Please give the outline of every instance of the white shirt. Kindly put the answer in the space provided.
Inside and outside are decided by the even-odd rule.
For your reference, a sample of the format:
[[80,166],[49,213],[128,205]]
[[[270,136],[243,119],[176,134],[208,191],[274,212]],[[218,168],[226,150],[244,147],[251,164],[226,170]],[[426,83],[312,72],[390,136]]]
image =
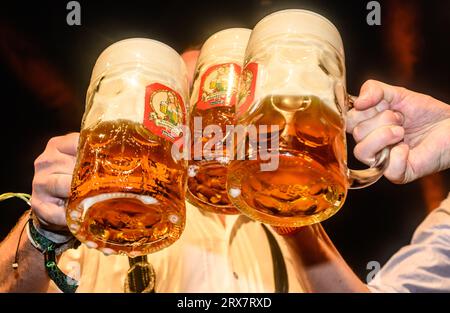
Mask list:
[[441,203],[439,207],[431,213],[417,229],[414,234],[410,244],[402,248],[389,260],[375,277],[369,284],[369,288],[374,292],[450,292],[450,193],[449,197]]
[[[274,269],[271,250],[266,234],[260,223],[235,215],[225,216],[225,227],[216,214],[202,212],[186,202],[186,227],[179,240],[170,246],[158,252],[148,255],[148,259],[156,271],[156,292],[275,292]],[[58,265],[62,271],[79,280],[79,286],[76,292],[124,292],[125,281],[129,267],[128,258],[124,256],[106,256],[94,249],[88,249],[85,245],[81,245],[77,250],[72,249],[67,251],[62,255]],[[295,272],[287,247],[278,235],[274,235],[283,254],[288,276],[289,292],[300,292],[304,291]],[[55,292],[59,290],[52,282],[48,292]]]

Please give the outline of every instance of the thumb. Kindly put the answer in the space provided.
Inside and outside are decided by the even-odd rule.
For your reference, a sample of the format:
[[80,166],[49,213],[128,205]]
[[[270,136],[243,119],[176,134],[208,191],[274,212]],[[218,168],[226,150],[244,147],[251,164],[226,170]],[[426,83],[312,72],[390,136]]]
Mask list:
[[385,177],[394,183],[401,184],[406,183],[406,177],[407,165],[409,153],[409,146],[404,143],[400,143],[392,148],[390,152],[389,164],[384,174]]

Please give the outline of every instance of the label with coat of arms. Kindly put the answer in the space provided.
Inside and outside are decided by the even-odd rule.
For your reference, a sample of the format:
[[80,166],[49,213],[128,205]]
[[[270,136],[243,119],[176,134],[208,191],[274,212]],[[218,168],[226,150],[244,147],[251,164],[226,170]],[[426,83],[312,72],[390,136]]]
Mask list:
[[198,99],[196,106],[197,110],[204,110],[216,107],[230,106],[230,107],[235,105],[237,101],[237,97],[239,78],[241,71],[241,66],[234,63],[225,63],[212,66],[205,71],[201,78]]
[[241,116],[248,110],[250,106],[253,102],[255,96],[256,80],[257,80],[258,64],[253,62],[251,62],[245,66],[244,70],[243,70],[240,82],[240,88],[238,98],[239,96],[238,104],[236,112],[237,116]]
[[154,134],[162,138],[172,141],[172,142],[181,137],[182,133],[182,126],[185,122],[185,109],[183,100],[179,94],[171,88],[159,83],[154,83],[146,87],[145,97],[144,126]]

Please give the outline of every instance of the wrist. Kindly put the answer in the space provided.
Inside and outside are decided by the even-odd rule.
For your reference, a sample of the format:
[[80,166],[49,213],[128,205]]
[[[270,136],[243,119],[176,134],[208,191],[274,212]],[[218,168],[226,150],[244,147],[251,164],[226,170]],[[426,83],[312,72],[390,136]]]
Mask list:
[[[65,236],[40,229],[42,235],[35,226],[33,215],[31,213],[26,228],[30,242],[34,247],[44,255],[44,265],[47,273],[50,278],[62,292],[69,293],[75,292],[78,286],[78,282],[65,274],[57,267],[57,256],[69,249],[78,247],[80,243],[75,237],[71,236],[64,242]],[[48,238],[50,237],[58,242],[54,241]]]
[[27,233],[31,244],[38,250],[42,253],[45,253],[50,250],[54,251],[56,255],[60,255],[65,251],[72,248],[76,248],[79,244],[78,240],[72,235],[67,233],[58,233],[42,228],[39,223],[39,220],[31,212],[26,229]]
[[57,230],[53,227],[49,227],[49,224],[43,221],[37,216],[31,212],[30,217],[33,226],[40,235],[50,240],[56,244],[61,244],[66,242],[70,240],[75,237],[71,233],[67,228],[62,230]]

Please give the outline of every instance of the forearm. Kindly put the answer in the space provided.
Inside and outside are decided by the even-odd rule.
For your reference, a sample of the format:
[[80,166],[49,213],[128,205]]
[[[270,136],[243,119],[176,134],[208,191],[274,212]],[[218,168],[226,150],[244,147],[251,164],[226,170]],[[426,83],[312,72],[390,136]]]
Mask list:
[[293,235],[285,237],[293,260],[296,271],[307,292],[369,292],[369,290],[350,268],[336,249],[320,224],[305,227],[299,232]]
[[[33,247],[29,240],[25,230],[19,243],[19,239],[21,231],[28,220],[28,214],[25,214],[20,220],[4,241],[0,245],[0,292],[45,292],[47,291],[50,280],[45,270],[44,263],[44,256],[37,249]],[[18,268],[15,269],[11,266],[13,265],[18,242],[19,244],[18,257]]]

